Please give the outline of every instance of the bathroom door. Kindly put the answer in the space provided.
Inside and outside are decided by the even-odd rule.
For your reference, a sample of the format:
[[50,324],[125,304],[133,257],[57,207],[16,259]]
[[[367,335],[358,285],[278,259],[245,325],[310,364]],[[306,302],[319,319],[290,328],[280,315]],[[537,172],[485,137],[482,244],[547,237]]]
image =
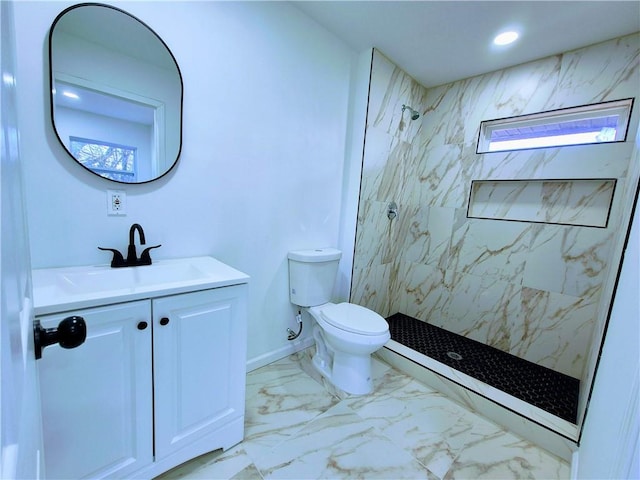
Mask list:
[[0,310],[0,479],[42,479],[42,431],[39,389],[38,385],[33,342],[33,312],[29,244],[26,226],[18,145],[15,81],[15,43],[12,2],[1,1],[0,6],[0,35],[2,39],[0,61],[2,77],[0,85]]

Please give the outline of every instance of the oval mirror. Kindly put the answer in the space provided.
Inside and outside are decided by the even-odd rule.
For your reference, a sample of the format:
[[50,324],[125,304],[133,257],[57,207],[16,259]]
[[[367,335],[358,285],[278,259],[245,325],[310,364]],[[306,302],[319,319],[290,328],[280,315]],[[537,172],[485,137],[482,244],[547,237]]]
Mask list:
[[81,165],[100,176],[119,183],[145,183],[163,176],[176,164],[181,150],[182,132],[182,77],[175,59],[162,39],[144,23],[126,12],[111,6],[93,3],[86,3],[69,7],[57,16],[50,29],[49,42],[52,123],[58,139],[72,157]]

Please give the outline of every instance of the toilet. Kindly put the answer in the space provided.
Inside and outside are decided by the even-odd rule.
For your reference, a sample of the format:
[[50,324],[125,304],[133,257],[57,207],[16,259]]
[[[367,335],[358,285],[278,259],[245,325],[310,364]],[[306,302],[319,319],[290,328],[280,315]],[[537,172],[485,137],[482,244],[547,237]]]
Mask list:
[[372,392],[371,365],[371,354],[379,349],[390,339],[389,326],[383,317],[364,307],[349,303],[330,303],[342,251],[331,248],[290,251],[288,255],[290,292],[290,302],[309,312],[315,322],[312,332],[316,343],[316,352],[313,358],[313,365],[324,377],[336,387],[350,394],[366,394]]

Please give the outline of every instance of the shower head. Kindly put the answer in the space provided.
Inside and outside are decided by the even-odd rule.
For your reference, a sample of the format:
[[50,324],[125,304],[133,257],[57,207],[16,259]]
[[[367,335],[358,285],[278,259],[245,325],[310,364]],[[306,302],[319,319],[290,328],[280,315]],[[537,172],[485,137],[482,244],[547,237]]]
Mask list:
[[402,107],[402,112],[404,113],[405,110],[409,110],[409,111],[411,115],[411,120],[416,120],[418,119],[420,115],[419,112],[415,110],[409,106],[403,104]]

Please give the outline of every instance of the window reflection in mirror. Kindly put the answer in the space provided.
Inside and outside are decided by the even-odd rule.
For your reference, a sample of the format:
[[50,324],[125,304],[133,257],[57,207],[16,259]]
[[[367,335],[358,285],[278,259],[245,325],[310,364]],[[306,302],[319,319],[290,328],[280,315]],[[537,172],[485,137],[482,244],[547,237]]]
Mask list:
[[[54,129],[63,147],[84,167],[105,178],[124,183],[144,183],[160,177],[169,171],[177,161],[181,147],[182,79],[175,59],[162,40],[142,22],[122,10],[110,6],[97,4],[80,4],[63,11],[53,23],[50,34],[51,109]],[[95,155],[100,149],[96,146],[124,146],[135,151],[135,169],[131,171],[131,162],[115,161],[110,152],[101,160],[87,160],[87,146],[77,151],[78,143],[72,144],[72,138],[87,139]]]

